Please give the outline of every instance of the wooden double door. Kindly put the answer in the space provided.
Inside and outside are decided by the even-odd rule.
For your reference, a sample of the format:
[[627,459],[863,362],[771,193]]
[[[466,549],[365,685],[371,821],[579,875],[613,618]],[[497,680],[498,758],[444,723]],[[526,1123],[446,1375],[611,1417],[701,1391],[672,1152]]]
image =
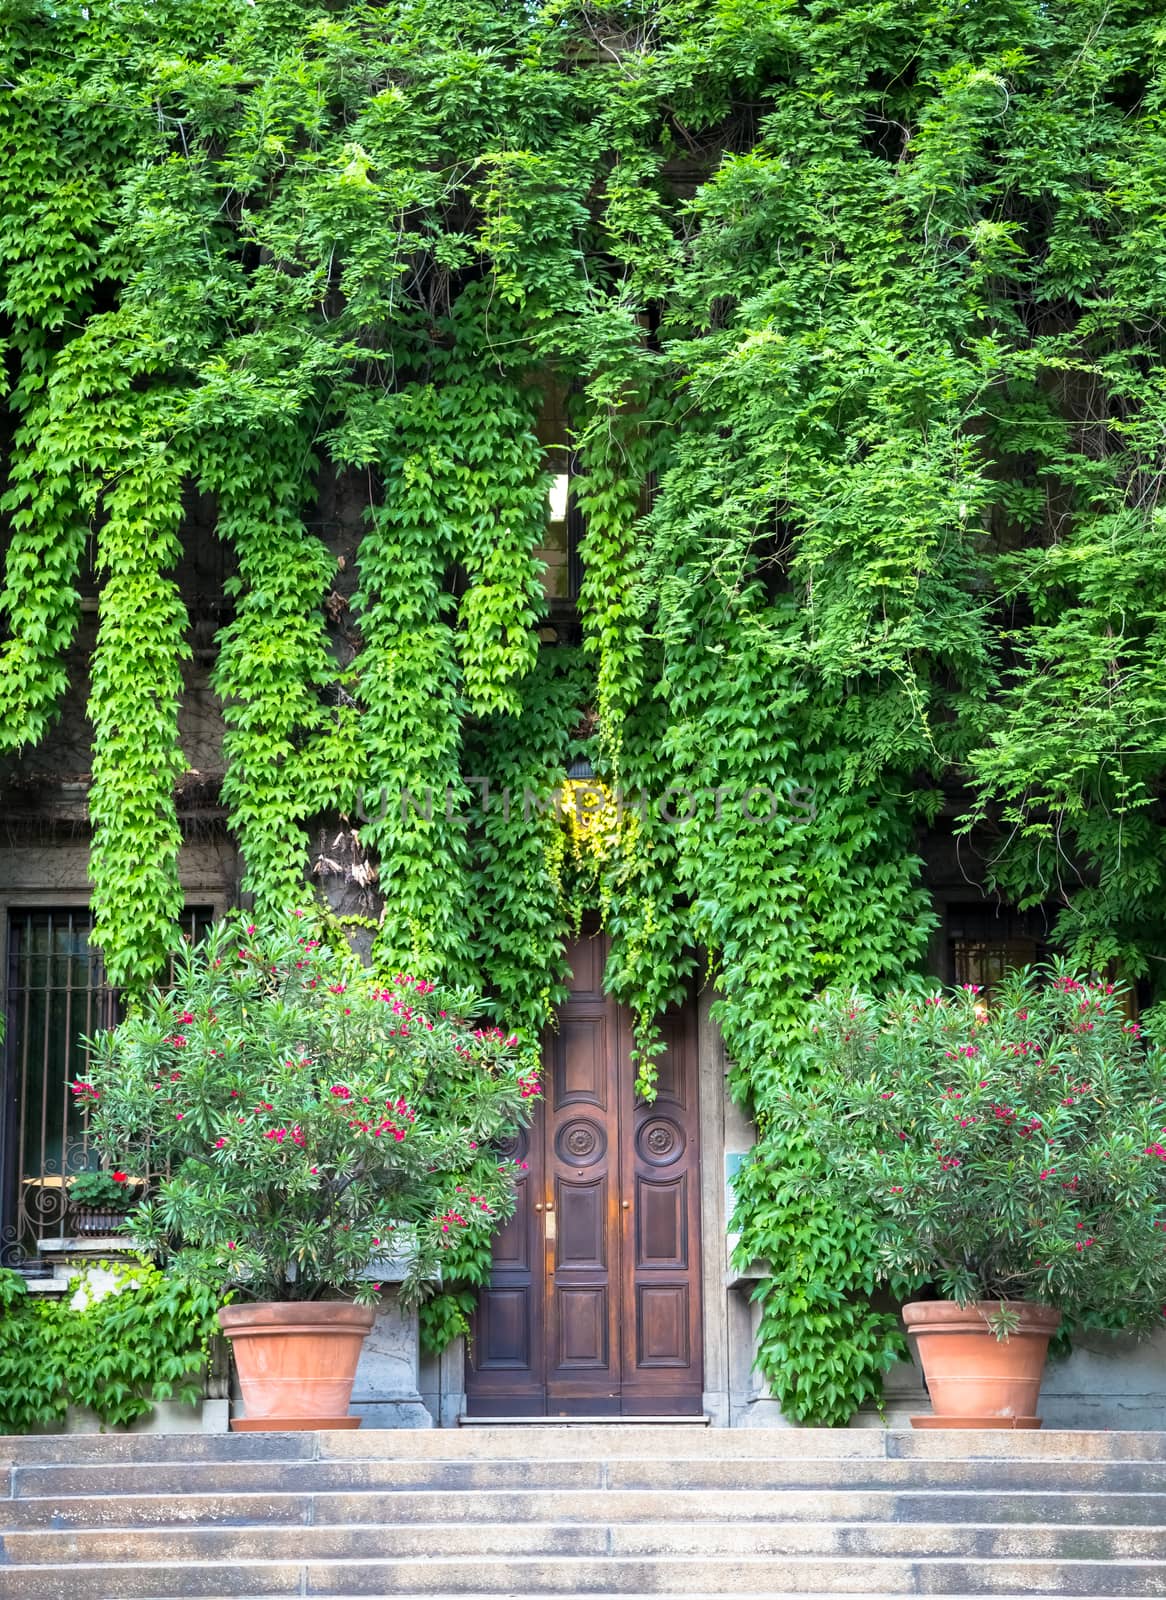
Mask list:
[[516,1213],[495,1240],[491,1283],[481,1293],[467,1348],[467,1410],[477,1416],[700,1414],[702,1399],[697,1073],[694,1007],[683,1007],[666,1020],[667,1051],[659,1060],[657,1098],[649,1105],[635,1096],[629,1016],[601,990],[607,942],[595,936],[572,946],[570,995],[544,1045],[542,1098],[532,1126],[510,1141],[505,1152],[528,1164],[519,1180]]

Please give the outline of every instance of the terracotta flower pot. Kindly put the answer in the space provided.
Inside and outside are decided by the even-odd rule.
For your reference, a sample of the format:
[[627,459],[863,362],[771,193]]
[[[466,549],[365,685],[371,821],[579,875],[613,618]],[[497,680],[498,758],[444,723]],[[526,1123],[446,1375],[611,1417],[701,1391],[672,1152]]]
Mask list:
[[222,1308],[217,1315],[224,1333],[231,1341],[247,1416],[230,1422],[235,1431],[294,1431],[359,1427],[361,1419],[347,1415],[362,1344],[374,1322],[375,1309],[344,1302],[262,1302]]
[[915,1336],[932,1404],[934,1415],[910,1418],[915,1428],[988,1428],[1033,1429],[1041,1426],[1036,1410],[1049,1341],[1061,1321],[1061,1312],[1051,1307],[1020,1301],[1005,1303],[1020,1318],[1017,1330],[1005,1339],[997,1339],[985,1319],[1000,1310],[1000,1302],[978,1302],[962,1307],[952,1301],[915,1302],[902,1307],[907,1330]]

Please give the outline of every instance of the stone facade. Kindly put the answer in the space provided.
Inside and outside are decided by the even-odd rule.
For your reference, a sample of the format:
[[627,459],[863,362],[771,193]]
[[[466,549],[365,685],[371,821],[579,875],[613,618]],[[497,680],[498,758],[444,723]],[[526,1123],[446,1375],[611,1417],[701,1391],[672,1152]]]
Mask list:
[[[87,798],[91,731],[85,714],[88,657],[96,635],[97,591],[93,581],[83,594],[80,632],[70,658],[71,690],[56,728],[40,749],[0,762],[0,977],[9,970],[5,942],[11,909],[84,908],[89,903]],[[725,1093],[725,1054],[704,993],[700,1000],[699,1030],[705,1410],[717,1427],[753,1428],[789,1426],[753,1368],[756,1314],[749,1295],[764,1264],[743,1273],[730,1266],[731,1177],[753,1142],[753,1130]],[[192,498],[179,581],[190,612],[193,658],[186,666],[180,733],[189,768],[178,792],[184,836],[179,871],[188,902],[216,916],[240,900],[241,865],[220,804],[223,720],[210,681],[216,631],[230,615],[223,587],[231,559],[214,536],[211,507]],[[1070,1360],[1049,1370],[1043,1410],[1051,1425],[1125,1428],[1166,1427],[1166,1334],[1145,1345],[1099,1335],[1084,1341]],[[455,1424],[464,1407],[464,1354],[459,1341],[440,1360],[420,1358],[415,1313],[405,1312],[390,1289],[361,1363],[354,1404],[369,1426],[397,1428]],[[569,458],[565,394],[549,392],[539,428],[554,485],[542,558],[549,613],[542,637],[548,648],[573,634],[574,532],[566,491]],[[933,970],[950,978],[953,941],[971,904],[983,937],[991,937],[993,913],[977,890],[987,849],[974,839],[958,842],[943,817],[923,842],[929,881],[940,917],[932,952]],[[336,556],[336,575],[327,603],[336,658],[346,665],[358,645],[348,617],[366,495],[363,484],[325,479],[315,526]],[[375,891],[354,827],[344,818],[319,818],[304,863],[334,906],[343,913],[375,914]],[[886,1418],[898,1422],[925,1403],[915,1367],[905,1366],[890,1376]],[[1038,946],[1039,918],[1007,935]],[[875,1413],[855,1418],[855,1426],[879,1425],[884,1419]]]

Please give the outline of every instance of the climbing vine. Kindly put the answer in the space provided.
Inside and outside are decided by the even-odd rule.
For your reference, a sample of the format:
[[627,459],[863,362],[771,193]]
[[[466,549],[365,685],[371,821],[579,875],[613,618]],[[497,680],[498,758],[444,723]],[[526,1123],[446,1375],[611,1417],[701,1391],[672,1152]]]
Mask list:
[[[650,1095],[662,1013],[700,976],[712,982],[735,1095],[760,1119],[802,1070],[790,1048],[808,997],[827,982],[878,986],[924,964],[933,927],[922,848],[929,827],[955,834],[978,888],[1018,907],[1042,907],[1076,965],[1113,963],[1152,991],[1166,953],[1162,621],[1164,80],[1161,22],[1154,0],[901,0],[609,0],[335,0],[0,0],[0,298],[5,356],[0,760],[51,762],[56,712],[89,671],[93,901],[111,974],[132,986],[158,969],[181,903],[175,784],[193,763],[181,708],[196,677],[180,570],[191,538],[216,542],[228,578],[211,682],[222,717],[221,795],[255,903],[270,910],[300,895],[312,825],[342,817],[365,855],[374,961],[486,985],[531,1052],[561,992],[565,939],[591,909],[613,939],[606,982],[633,1011],[640,1087]],[[797,1416],[836,1420],[872,1395],[893,1343],[869,1301],[862,1226],[850,1230],[849,1276],[836,1270],[836,1217],[803,1199],[814,1153],[771,1132],[738,1191],[742,1254],[763,1258],[761,1365]],[[571,457],[583,579],[571,619],[550,614],[540,578],[550,449]],[[553,811],[569,763],[586,758],[615,806],[600,849],[582,852]],[[450,1299],[432,1313],[434,1337],[465,1313]],[[97,638],[84,630],[82,598],[99,588]]]

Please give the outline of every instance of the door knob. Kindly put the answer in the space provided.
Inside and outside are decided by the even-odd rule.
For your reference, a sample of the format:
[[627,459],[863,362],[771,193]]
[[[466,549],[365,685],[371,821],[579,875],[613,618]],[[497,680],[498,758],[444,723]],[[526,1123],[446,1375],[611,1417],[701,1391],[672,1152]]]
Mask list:
[[543,1209],[542,1203],[535,1203],[534,1208],[535,1211],[541,1213]]
[[630,1201],[624,1200],[622,1203],[622,1209],[626,1210],[630,1209]]

